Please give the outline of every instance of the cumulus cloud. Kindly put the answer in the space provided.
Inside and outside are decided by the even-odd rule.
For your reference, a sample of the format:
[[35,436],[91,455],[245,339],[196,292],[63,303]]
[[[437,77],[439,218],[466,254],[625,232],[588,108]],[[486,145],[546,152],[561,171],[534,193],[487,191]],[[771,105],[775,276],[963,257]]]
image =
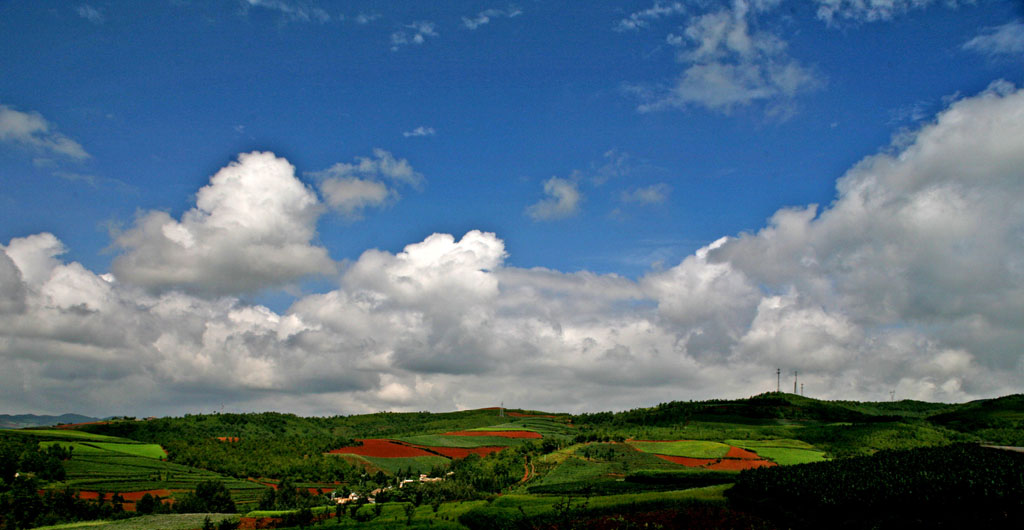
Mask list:
[[56,155],[78,160],[86,159],[91,157],[79,143],[68,137],[55,131],[55,127],[37,112],[22,112],[6,105],[0,104],[0,142],[8,142],[24,146],[48,155]]
[[367,207],[380,207],[400,197],[398,189],[404,187],[420,188],[425,180],[424,176],[415,170],[406,159],[398,159],[390,152],[378,148],[373,150],[373,157],[356,157],[354,163],[337,163],[324,170],[308,173],[319,180],[319,188],[329,206],[350,219],[360,219]]
[[506,9],[501,9],[493,8],[482,11],[473,17],[462,17],[463,26],[471,30],[475,30],[482,26],[490,23],[494,18],[515,18],[523,13],[518,7],[510,6]]
[[573,216],[579,213],[582,200],[582,195],[578,188],[578,184],[571,180],[553,177],[544,182],[543,190],[547,197],[526,208],[526,215],[537,221],[555,220]]
[[980,35],[975,37],[962,45],[963,49],[993,56],[1008,54],[1019,54],[1024,53],[1024,23],[1014,21],[994,28],[990,28]]
[[757,29],[758,15],[774,7],[777,2],[749,2],[745,0],[735,0],[731,6],[690,17],[682,35],[669,34],[665,41],[678,49],[677,58],[686,68],[672,83],[661,86],[633,86],[629,89],[641,100],[638,110],[645,112],[674,108],[683,109],[693,106],[701,106],[714,111],[727,113],[736,108],[759,102],[768,104],[771,113],[782,114],[786,105],[798,94],[821,86],[822,80],[809,68],[788,55],[786,42],[774,33]]
[[179,289],[216,295],[257,291],[295,281],[309,275],[326,274],[335,270],[325,248],[310,244],[315,235],[315,223],[323,210],[316,194],[295,177],[293,167],[284,159],[267,152],[253,152],[239,155],[238,160],[221,169],[197,193],[195,206],[176,220],[165,212],[153,211],[140,214],[131,228],[117,235],[115,243],[123,252],[113,261],[112,270],[117,279],[155,290]]
[[[1024,289],[1024,91],[1000,81],[979,95],[959,99],[901,142],[863,159],[838,179],[835,201],[823,208],[814,205],[778,210],[760,231],[720,238],[669,268],[654,270],[636,280],[615,275],[509,267],[505,243],[494,233],[434,234],[397,252],[369,249],[346,266],[335,289],[300,297],[282,313],[232,297],[201,296],[189,290],[143,288],[116,273],[100,275],[63,258],[64,245],[50,233],[11,239],[0,251],[0,400],[6,407],[56,412],[73,402],[90,414],[161,414],[225,401],[234,410],[284,409],[318,414],[481,407],[500,402],[531,408],[578,411],[626,408],[675,399],[746,396],[775,388],[775,369],[797,370],[809,396],[834,399],[886,399],[892,389],[902,398],[958,401],[1022,391]],[[237,222],[252,203],[275,212],[309,194],[280,159],[256,152],[219,172],[199,194],[196,209],[145,234],[159,246],[191,240],[196,249],[213,245],[214,227]],[[275,193],[258,201],[228,201],[249,195],[237,180],[251,170]],[[175,251],[191,258],[199,252],[182,246]],[[251,156],[275,169],[257,170]],[[243,233],[275,234],[244,225]],[[187,260],[176,268],[195,269]]]

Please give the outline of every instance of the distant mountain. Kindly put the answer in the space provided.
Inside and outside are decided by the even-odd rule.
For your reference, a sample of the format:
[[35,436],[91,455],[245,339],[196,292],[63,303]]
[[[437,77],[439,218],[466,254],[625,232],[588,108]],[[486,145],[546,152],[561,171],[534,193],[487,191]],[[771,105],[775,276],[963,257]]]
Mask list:
[[27,414],[17,415],[0,414],[0,429],[15,429],[29,427],[50,426],[62,423],[80,423],[100,421],[100,419],[77,414],[64,414],[59,416]]

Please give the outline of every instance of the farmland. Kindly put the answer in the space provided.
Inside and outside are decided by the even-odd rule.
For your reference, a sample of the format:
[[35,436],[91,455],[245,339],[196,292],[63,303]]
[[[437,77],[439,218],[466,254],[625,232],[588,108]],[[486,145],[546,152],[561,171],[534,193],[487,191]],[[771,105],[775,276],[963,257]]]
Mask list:
[[[391,527],[398,523],[442,528],[565,527],[573,520],[596,524],[734,525],[746,528],[814,527],[836,518],[852,528],[935,518],[911,505],[918,501],[938,515],[968,505],[986,509],[986,527],[1014,527],[1024,515],[1017,499],[1024,498],[1020,454],[979,447],[978,442],[1009,442],[1024,425],[1017,396],[957,406],[941,404],[824,402],[775,392],[745,400],[663,404],[645,409],[571,416],[533,411],[486,409],[448,413],[388,413],[332,418],[306,418],[272,413],[192,416],[144,421],[114,421],[61,429],[0,431],[0,454],[23,454],[11,467],[32,468],[46,507],[69,490],[94,508],[103,494],[106,518],[119,517],[110,504],[134,511],[146,492],[172,503],[163,509],[194,509],[199,488],[221,490],[241,514],[277,514],[260,524],[301,524],[318,513],[326,527]],[[378,502],[335,509],[323,492]],[[884,514],[884,522],[873,521],[871,513]],[[856,508],[866,504],[878,508],[868,512]]]

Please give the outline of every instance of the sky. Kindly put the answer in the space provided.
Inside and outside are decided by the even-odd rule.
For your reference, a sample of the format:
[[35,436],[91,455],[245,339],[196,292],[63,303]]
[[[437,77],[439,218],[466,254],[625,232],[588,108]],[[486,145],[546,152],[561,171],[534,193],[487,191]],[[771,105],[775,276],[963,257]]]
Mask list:
[[445,411],[492,406],[571,412],[630,409],[675,400],[746,397],[777,388],[791,391],[796,371],[805,395],[822,399],[964,401],[1024,392],[1024,3],[1014,0],[647,0],[607,2],[216,0],[87,1],[3,0],[0,14],[0,412],[139,416],[274,410],[312,415],[418,410]]

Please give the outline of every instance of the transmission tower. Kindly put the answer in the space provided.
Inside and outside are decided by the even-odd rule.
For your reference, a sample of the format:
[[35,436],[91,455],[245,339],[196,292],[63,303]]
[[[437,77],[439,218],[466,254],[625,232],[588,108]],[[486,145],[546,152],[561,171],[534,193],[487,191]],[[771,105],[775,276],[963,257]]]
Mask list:
[[794,371],[794,388],[793,393],[796,394],[797,394],[797,385],[798,371]]
[[781,368],[777,368],[777,393],[781,393]]

